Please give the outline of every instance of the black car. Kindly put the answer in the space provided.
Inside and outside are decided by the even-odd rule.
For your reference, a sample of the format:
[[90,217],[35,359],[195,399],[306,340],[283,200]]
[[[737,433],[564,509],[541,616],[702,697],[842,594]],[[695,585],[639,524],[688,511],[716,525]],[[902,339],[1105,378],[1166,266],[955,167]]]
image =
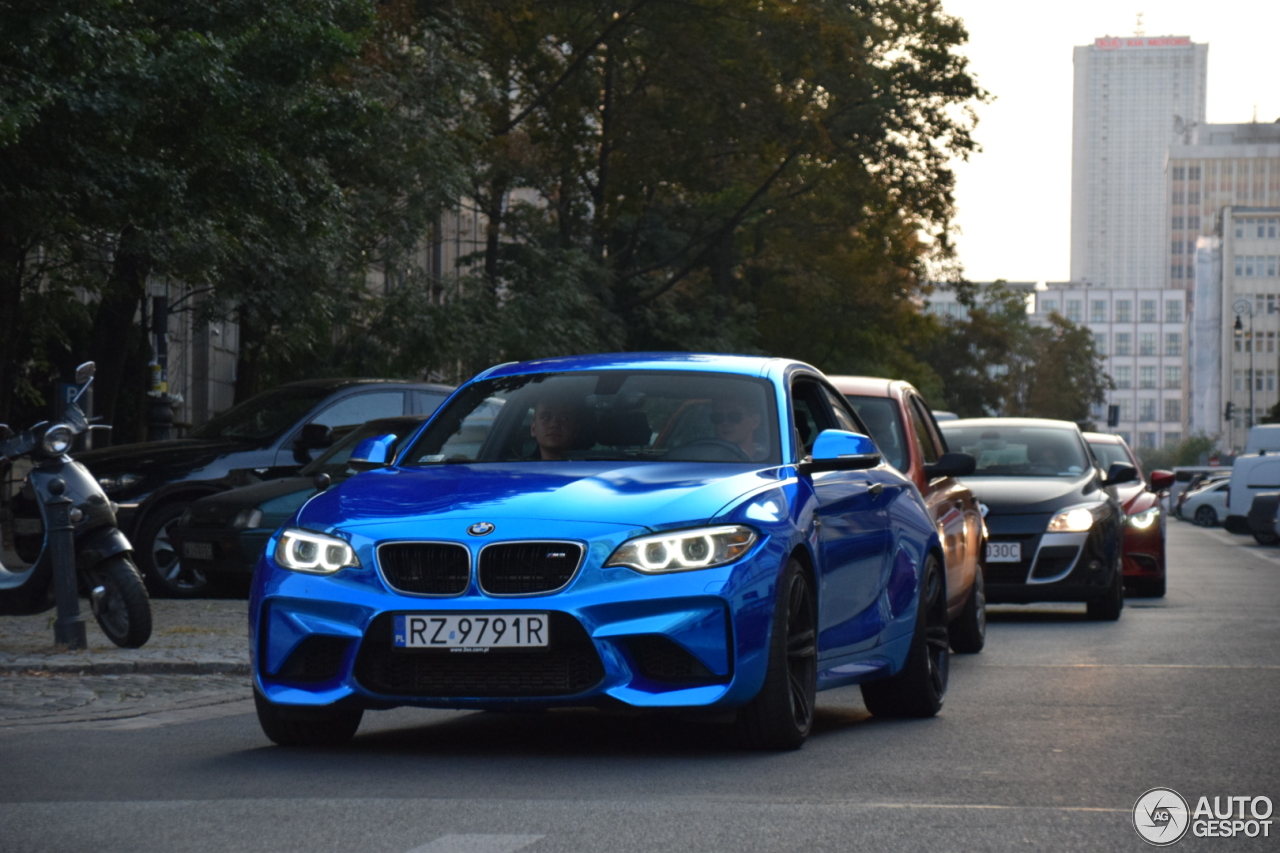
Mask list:
[[1124,512],[1114,487],[1135,480],[1138,475],[1133,465],[1118,463],[1103,471],[1075,423],[1029,418],[985,418],[942,422],[940,426],[950,447],[973,455],[978,460],[974,473],[962,479],[982,504],[989,536],[985,558],[986,594],[989,603],[1024,603],[1044,601],[1085,601],[1090,619],[1117,620],[1123,607],[1122,545]]
[[445,385],[384,380],[347,378],[304,381],[283,385],[255,396],[199,426],[183,439],[116,446],[77,454],[76,458],[90,469],[112,501],[118,504],[119,525],[134,545],[136,561],[153,594],[186,597],[202,594],[208,582],[202,573],[185,568],[169,537],[170,526],[199,498],[242,485],[292,475],[321,450],[332,445],[339,434],[373,418],[431,414],[453,389]]
[[317,478],[323,474],[334,486],[357,472],[348,464],[353,450],[364,439],[391,434],[396,436],[393,452],[426,421],[426,414],[372,420],[353,430],[293,476],[254,484],[207,496],[195,501],[169,530],[171,541],[186,570],[201,574],[212,582],[250,579],[257,561],[271,535],[317,492]]

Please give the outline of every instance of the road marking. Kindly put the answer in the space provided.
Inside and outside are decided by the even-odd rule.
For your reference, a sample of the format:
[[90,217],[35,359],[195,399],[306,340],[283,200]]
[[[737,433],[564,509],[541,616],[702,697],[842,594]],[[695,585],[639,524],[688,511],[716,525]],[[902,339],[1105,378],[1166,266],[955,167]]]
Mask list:
[[975,810],[1040,810],[1072,812],[1129,813],[1132,809],[1070,806],[1014,805],[980,804],[940,804],[918,803],[845,803],[851,807],[893,809]]
[[531,845],[545,836],[539,835],[460,834],[459,834],[443,836],[423,845],[414,848],[407,853],[511,853]]
[[1280,665],[1221,665],[1199,664],[1129,664],[1121,663],[1117,664],[1095,663],[1055,663],[1039,664],[1035,663],[1017,664],[994,664],[982,663],[980,667],[1013,668],[1140,668],[1165,669],[1201,669],[1224,670],[1280,670]]

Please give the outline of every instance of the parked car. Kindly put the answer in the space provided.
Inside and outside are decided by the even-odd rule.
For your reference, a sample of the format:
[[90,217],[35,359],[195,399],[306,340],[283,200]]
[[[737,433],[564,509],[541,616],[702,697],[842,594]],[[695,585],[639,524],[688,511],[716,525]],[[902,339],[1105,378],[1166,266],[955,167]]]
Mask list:
[[[735,714],[746,742],[765,748],[799,748],[811,729],[816,690],[858,683],[873,715],[928,717],[940,710],[948,680],[947,595],[940,537],[915,486],[882,458],[849,404],[816,369],[785,359],[652,352],[572,357],[497,366],[466,383],[387,467],[359,474],[313,498],[270,541],[255,573],[249,608],[255,701],[263,731],[278,744],[340,743],[354,735],[365,709],[401,706],[507,709],[610,704]],[[386,443],[370,438],[355,452],[374,465]]]
[[1190,517],[1195,524],[1208,527],[1217,526],[1226,514],[1226,504],[1230,487],[1230,478],[1205,482],[1196,489],[1186,493],[1182,506],[1183,517]]
[[914,482],[924,498],[936,525],[943,533],[947,579],[951,648],[960,653],[979,652],[985,643],[986,604],[981,561],[987,537],[982,515],[972,491],[958,479],[974,471],[975,459],[967,454],[950,452],[931,411],[915,388],[905,381],[863,377],[833,376],[830,381],[851,403],[887,461]]
[[1202,470],[1191,468],[1174,468],[1175,482],[1170,488],[1170,494],[1171,512],[1180,519],[1186,519],[1182,512],[1182,507],[1188,494],[1211,481],[1227,479],[1231,476],[1231,467]]
[[987,509],[985,519],[989,534],[985,564],[988,602],[1084,601],[1091,619],[1118,620],[1124,604],[1122,562],[1123,510],[1115,489],[1139,477],[1133,465],[1117,463],[1104,472],[1091,454],[1077,425],[1066,421],[1024,418],[986,418],[944,422],[941,426],[950,447],[976,456],[976,471],[964,480]]
[[254,484],[207,496],[193,502],[169,531],[174,551],[179,554],[187,571],[199,573],[212,582],[248,581],[271,535],[301,507],[306,500],[330,484],[340,483],[357,472],[350,464],[352,452],[360,442],[370,437],[394,435],[393,449],[414,433],[426,419],[425,414],[372,420],[356,428],[293,476]]
[[1264,545],[1274,545],[1280,542],[1280,538],[1275,531],[1275,523],[1277,515],[1277,508],[1280,503],[1280,492],[1259,492],[1254,495],[1247,519],[1250,531],[1258,543]]
[[[1232,475],[1229,481],[1223,526],[1229,532],[1240,534],[1251,534],[1247,518],[1254,496],[1261,492],[1280,490],[1280,453],[1261,450],[1255,454],[1248,454],[1237,457],[1232,467]],[[1263,427],[1254,427],[1250,435],[1251,442],[1255,440],[1256,431]],[[1275,431],[1260,434],[1269,439],[1275,436]]]
[[188,597],[203,594],[208,583],[203,574],[184,565],[170,538],[170,528],[196,499],[235,487],[292,474],[335,440],[335,433],[377,417],[431,413],[452,390],[445,385],[370,379],[325,379],[290,383],[257,395],[201,425],[183,439],[123,445],[84,452],[76,455],[92,472],[110,499],[117,504],[120,526],[134,545],[136,560],[153,595]]
[[1166,590],[1166,519],[1161,507],[1161,498],[1176,477],[1171,471],[1155,470],[1150,473],[1149,484],[1142,479],[1142,469],[1136,457],[1123,439],[1116,435],[1088,432],[1083,436],[1103,470],[1117,463],[1133,465],[1140,477],[1129,483],[1116,486],[1116,491],[1125,513],[1123,550],[1124,580],[1127,591],[1137,596],[1164,597]]

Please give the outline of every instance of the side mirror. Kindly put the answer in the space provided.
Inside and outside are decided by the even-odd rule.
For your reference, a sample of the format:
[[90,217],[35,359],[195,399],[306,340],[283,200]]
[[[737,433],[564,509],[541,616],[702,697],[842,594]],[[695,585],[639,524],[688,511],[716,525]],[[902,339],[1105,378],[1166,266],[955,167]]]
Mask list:
[[95,375],[96,369],[96,364],[92,361],[88,361],[78,366],[75,371],[74,380],[75,384],[80,385],[85,383]]
[[380,436],[365,439],[357,445],[347,463],[349,467],[357,471],[365,471],[387,466],[392,458],[394,445],[397,436],[392,433]]
[[327,490],[332,483],[331,477],[326,473],[321,472],[315,475],[312,481],[315,488],[319,493]]
[[327,426],[315,423],[310,423],[303,426],[298,436],[294,441],[293,452],[294,459],[299,465],[304,465],[311,461],[310,451],[314,449],[322,449],[331,446],[335,439],[332,429]]
[[1150,475],[1150,486],[1152,490],[1157,492],[1166,490],[1172,487],[1175,481],[1175,473],[1164,470],[1153,470]]
[[802,475],[826,471],[837,471],[860,470],[874,467],[880,464],[881,456],[873,441],[867,436],[846,431],[830,429],[820,433],[814,443],[811,456],[801,461],[797,467]]
[[950,477],[960,477],[971,475],[976,469],[976,458],[971,454],[959,452],[947,452],[942,455],[936,463],[924,465],[925,477],[930,480],[937,478]]
[[1124,463],[1113,463],[1108,470],[1107,476],[1103,481],[1102,486],[1107,487],[1132,482],[1139,479],[1139,475],[1135,466]]

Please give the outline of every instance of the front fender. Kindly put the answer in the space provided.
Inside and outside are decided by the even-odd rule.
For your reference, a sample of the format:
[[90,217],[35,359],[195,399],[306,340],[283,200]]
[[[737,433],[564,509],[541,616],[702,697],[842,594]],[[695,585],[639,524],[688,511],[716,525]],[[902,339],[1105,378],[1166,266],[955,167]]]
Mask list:
[[116,527],[101,527],[78,536],[76,543],[76,556],[77,568],[83,572],[93,568],[103,561],[119,554],[132,552],[132,545],[124,534]]

